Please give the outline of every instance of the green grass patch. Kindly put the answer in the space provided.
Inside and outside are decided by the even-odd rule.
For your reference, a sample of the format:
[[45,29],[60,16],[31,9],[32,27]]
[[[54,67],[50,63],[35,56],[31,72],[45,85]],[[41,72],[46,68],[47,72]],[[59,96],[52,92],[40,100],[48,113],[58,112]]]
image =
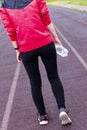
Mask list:
[[87,6],[87,0],[46,0],[46,2],[58,3],[63,4],[76,4],[83,5]]
[[67,2],[65,3],[74,4],[78,4],[83,5],[87,5],[87,0],[64,0]]

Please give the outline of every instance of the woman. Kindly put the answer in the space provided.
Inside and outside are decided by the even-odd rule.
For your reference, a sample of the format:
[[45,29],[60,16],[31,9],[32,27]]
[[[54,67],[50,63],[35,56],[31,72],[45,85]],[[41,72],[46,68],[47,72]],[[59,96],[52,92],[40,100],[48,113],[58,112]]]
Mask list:
[[65,105],[64,92],[63,87],[58,75],[57,68],[56,53],[54,43],[56,43],[61,44],[58,38],[53,25],[51,21],[46,3],[44,0],[4,0],[4,1],[0,10],[0,15],[5,28],[10,38],[14,48],[16,52],[17,61],[20,62],[22,61],[27,73],[30,80],[31,86],[32,97],[39,114],[38,118],[40,125],[43,125],[48,124],[48,115],[47,115],[43,99],[41,88],[41,79],[39,70],[38,65],[38,56],[40,56],[45,66],[47,73],[47,75],[52,87],[52,90],[56,99],[60,113],[59,112],[59,117],[62,125],[71,124],[72,122],[71,120],[65,111]]

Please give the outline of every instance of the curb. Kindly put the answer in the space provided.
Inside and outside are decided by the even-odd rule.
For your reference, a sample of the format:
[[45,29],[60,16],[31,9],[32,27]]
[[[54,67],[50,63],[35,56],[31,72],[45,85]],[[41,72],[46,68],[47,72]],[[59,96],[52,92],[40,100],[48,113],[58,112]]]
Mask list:
[[58,6],[67,8],[80,11],[85,12],[87,12],[87,6],[78,5],[68,4],[59,4]]
[[87,6],[80,5],[72,4],[60,4],[57,2],[49,2],[46,4],[51,5],[62,7],[71,9],[80,11],[85,12],[87,12]]

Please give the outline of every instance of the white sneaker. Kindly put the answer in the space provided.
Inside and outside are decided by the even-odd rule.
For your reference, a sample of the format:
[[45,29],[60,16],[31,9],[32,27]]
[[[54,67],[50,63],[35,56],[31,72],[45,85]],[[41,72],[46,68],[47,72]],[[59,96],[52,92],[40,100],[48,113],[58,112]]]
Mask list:
[[48,114],[42,116],[38,116],[38,120],[40,125],[44,125],[48,124]]
[[61,121],[61,125],[67,125],[72,124],[72,122],[70,118],[66,112],[64,111],[62,111],[61,113],[60,111],[59,118]]

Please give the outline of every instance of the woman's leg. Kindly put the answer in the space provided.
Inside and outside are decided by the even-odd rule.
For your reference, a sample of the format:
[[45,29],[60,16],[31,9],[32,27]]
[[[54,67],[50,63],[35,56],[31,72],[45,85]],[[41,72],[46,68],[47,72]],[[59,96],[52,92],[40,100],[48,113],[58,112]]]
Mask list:
[[39,70],[38,65],[38,57],[35,53],[35,51],[33,51],[29,52],[21,53],[21,57],[25,68],[27,72],[28,76],[30,80],[31,86],[31,90],[33,99],[36,106],[40,115],[42,115],[46,114],[44,103],[41,90],[41,79]]
[[58,75],[57,69],[57,65],[56,54],[54,43],[52,43],[44,47],[40,50],[41,54],[41,57],[46,69],[48,78],[51,84],[53,92],[55,96],[59,109],[61,108],[65,108],[65,105],[64,92],[62,84]]

